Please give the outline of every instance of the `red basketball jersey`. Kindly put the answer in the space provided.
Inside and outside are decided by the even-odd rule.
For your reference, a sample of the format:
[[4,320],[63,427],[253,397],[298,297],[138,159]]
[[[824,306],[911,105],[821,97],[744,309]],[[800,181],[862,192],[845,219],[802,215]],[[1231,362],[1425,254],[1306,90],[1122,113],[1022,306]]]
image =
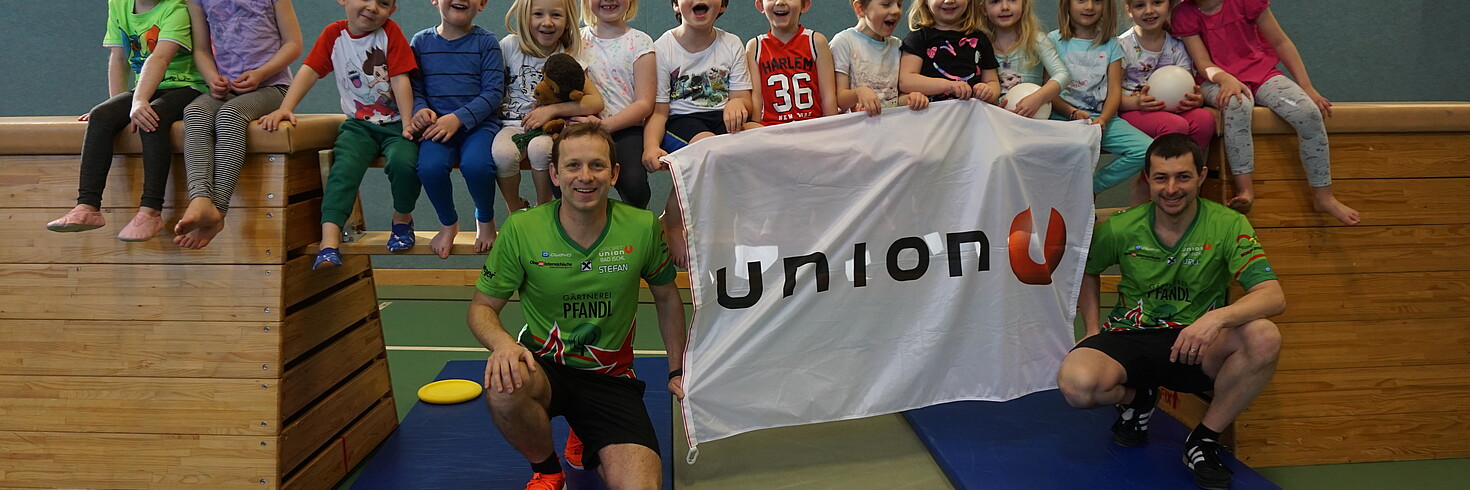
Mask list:
[[821,95],[817,79],[816,50],[814,44],[814,34],[812,30],[804,28],[786,44],[768,33],[758,36],[756,58],[758,71],[757,76],[764,105],[761,123],[765,125],[777,124],[814,118],[822,116]]

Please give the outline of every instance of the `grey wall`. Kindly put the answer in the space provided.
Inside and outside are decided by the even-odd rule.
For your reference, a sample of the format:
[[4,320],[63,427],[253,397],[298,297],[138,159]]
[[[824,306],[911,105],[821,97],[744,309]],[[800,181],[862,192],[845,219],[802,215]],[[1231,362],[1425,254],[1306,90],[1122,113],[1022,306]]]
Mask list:
[[[1319,90],[1332,100],[1343,101],[1434,100],[1470,100],[1470,66],[1462,61],[1470,57],[1470,37],[1458,31],[1470,17],[1470,4],[1458,2],[1355,0],[1282,0],[1272,10],[1299,47]],[[106,50],[100,47],[106,10],[101,0],[0,0],[0,45],[11,47],[0,52],[0,64],[8,74],[0,78],[0,92],[6,95],[6,104],[0,104],[0,116],[80,114],[106,97]],[[811,11],[805,15],[804,24],[829,36],[855,23],[849,1],[817,0]],[[343,8],[329,0],[294,0],[304,35],[309,45],[325,24],[343,17]],[[766,23],[750,1],[736,1],[719,21],[720,26],[746,39],[766,30]],[[393,17],[410,37],[414,31],[437,24],[437,13],[427,0],[402,0]],[[655,0],[644,2],[633,25],[656,37],[676,25],[669,4]],[[320,83],[303,105],[301,112],[336,112],[334,86]],[[504,13],[510,2],[495,0],[479,15],[478,24],[498,34],[505,34]],[[1055,28],[1056,2],[1040,0],[1037,7],[1039,17],[1047,28]]]

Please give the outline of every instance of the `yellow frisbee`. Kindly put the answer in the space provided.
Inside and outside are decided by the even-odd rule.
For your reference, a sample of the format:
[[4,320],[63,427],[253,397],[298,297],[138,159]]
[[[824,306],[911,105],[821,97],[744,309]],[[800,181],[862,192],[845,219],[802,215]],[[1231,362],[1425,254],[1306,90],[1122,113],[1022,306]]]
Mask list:
[[483,390],[481,385],[473,381],[461,379],[451,379],[433,382],[423,386],[418,391],[418,397],[426,403],[439,404],[451,404],[460,403],[471,400],[479,396]]

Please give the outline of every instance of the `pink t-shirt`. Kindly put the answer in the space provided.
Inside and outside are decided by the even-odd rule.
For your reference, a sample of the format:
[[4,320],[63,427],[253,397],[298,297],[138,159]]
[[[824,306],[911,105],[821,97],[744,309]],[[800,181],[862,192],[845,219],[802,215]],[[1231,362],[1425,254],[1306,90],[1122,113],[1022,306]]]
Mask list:
[[1257,28],[1256,20],[1269,6],[1269,0],[1225,0],[1217,13],[1206,15],[1190,0],[1186,0],[1174,9],[1171,19],[1172,33],[1177,38],[1199,35],[1208,50],[1213,62],[1248,86],[1253,93],[1267,80],[1283,73],[1276,68],[1280,60],[1277,54]]

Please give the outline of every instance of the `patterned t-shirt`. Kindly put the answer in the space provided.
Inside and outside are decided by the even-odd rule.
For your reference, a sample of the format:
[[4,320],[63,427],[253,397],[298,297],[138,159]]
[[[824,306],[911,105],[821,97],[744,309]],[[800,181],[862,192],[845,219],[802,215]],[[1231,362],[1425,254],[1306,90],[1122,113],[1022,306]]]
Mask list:
[[594,371],[613,376],[632,377],[634,317],[637,310],[640,278],[655,286],[673,282],[675,273],[657,218],[649,211],[609,199],[608,222],[601,237],[589,248],[582,248],[567,235],[558,218],[560,200],[512,214],[501,229],[475,287],[491,297],[507,299],[519,291],[526,322],[515,338],[537,356],[574,368]]
[[1087,274],[1099,274],[1112,265],[1120,265],[1119,300],[1102,324],[1103,331],[1173,328],[1178,329],[1190,325],[1205,313],[1227,303],[1229,285],[1232,278],[1248,290],[1260,282],[1277,279],[1264,251],[1247,219],[1239,213],[1213,201],[1198,199],[1198,213],[1188,229],[1173,247],[1162,246],[1153,230],[1154,204],[1146,203],[1114,216],[1098,226],[1094,233],[1085,269]]
[[890,36],[882,41],[875,40],[855,28],[848,28],[833,36],[830,43],[835,72],[848,75],[851,88],[865,86],[873,90],[884,107],[897,107],[901,95],[898,89],[899,62],[901,54],[899,47],[901,43],[896,37]]
[[1049,35],[1070,74],[1071,80],[1064,88],[1060,97],[1074,107],[1090,113],[1094,116],[1100,115],[1108,90],[1108,66],[1111,62],[1121,60],[1123,56],[1122,51],[1116,39],[1110,38],[1102,45],[1095,45],[1091,39],[1072,38],[1067,40],[1061,40],[1059,31],[1052,31]]
[[630,28],[619,37],[611,39],[603,39],[596,36],[592,26],[584,26],[581,31],[582,47],[579,53],[579,58],[593,79],[604,101],[604,108],[600,116],[605,118],[619,113],[636,99],[634,63],[642,56],[653,53],[654,49],[651,37],[639,30]]
[[204,92],[207,88],[193,61],[192,54],[192,31],[187,7],[183,0],[166,0],[158,2],[154,7],[141,14],[132,13],[134,2],[130,0],[108,0],[107,30],[103,42],[104,47],[123,47],[136,84],[144,64],[159,42],[173,42],[181,47],[169,62],[164,75],[157,88],[162,89],[189,87]]
[[389,81],[392,77],[409,73],[418,67],[408,42],[395,22],[389,19],[383,27],[360,37],[351,36],[346,19],[328,25],[318,38],[303,64],[311,68],[321,77],[336,71],[335,79],[344,112],[348,117],[378,124],[390,124],[401,120],[401,115]]
[[715,41],[708,47],[698,52],[689,52],[680,45],[670,29],[653,43],[657,56],[658,87],[655,96],[655,102],[670,104],[670,115],[677,115],[722,110],[732,91],[751,90],[752,86],[747,67],[744,46],[738,37],[715,27]]
[[1138,95],[1154,71],[1163,66],[1179,66],[1193,73],[1193,66],[1183,42],[1172,36],[1164,33],[1164,45],[1160,51],[1150,51],[1144,48],[1140,42],[1135,29],[1130,28],[1117,38],[1123,54],[1123,76],[1121,87],[1124,95]]
[[[275,0],[188,0],[199,6],[204,11],[208,24],[214,59],[219,74],[233,80],[245,72],[259,68],[268,62],[281,48],[281,34],[276,19]],[[293,80],[288,66],[260,81],[260,86],[287,85]]]
[[[500,118],[504,121],[520,121],[536,106],[534,88],[543,78],[543,70],[547,57],[540,58],[527,54],[520,48],[521,38],[515,34],[509,34],[500,39],[501,53],[505,63],[507,87],[500,110]],[[553,54],[565,52],[563,48],[559,47]]]
[[[922,61],[919,74],[927,77],[960,81],[973,85],[981,82],[983,70],[996,70],[999,66],[990,41],[984,33],[977,31],[968,33],[938,29],[930,27],[911,32],[904,40],[902,46],[903,52],[920,57]],[[952,95],[942,94],[929,97],[934,101],[954,99]]]

